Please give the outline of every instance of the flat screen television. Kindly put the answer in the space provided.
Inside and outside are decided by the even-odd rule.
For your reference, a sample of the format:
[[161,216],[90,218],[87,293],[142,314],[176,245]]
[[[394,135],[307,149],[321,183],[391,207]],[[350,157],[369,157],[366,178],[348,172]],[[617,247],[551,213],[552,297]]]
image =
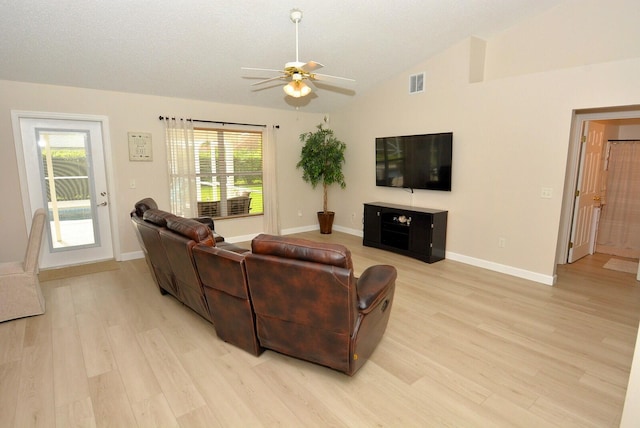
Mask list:
[[380,186],[412,189],[423,189],[445,191],[451,191],[452,157],[452,144],[453,136],[452,132],[443,133],[376,138],[376,185]]

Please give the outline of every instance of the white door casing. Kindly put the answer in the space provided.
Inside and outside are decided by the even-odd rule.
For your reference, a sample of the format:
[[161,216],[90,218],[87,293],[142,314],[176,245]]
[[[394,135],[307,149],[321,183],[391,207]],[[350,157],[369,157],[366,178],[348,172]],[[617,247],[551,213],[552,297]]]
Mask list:
[[573,222],[571,232],[571,245],[569,251],[568,262],[571,263],[587,255],[592,253],[593,243],[595,236],[593,232],[594,224],[594,215],[597,215],[596,210],[600,205],[600,194],[601,186],[600,182],[605,125],[590,121],[586,121],[584,127],[583,136],[585,137],[582,144],[578,180],[579,185],[575,193],[575,198]]
[[[86,208],[91,212],[89,224],[79,230],[83,242],[76,242],[59,244],[61,224],[66,225],[74,222],[54,222],[54,218],[50,217],[41,252],[40,268],[50,268],[87,263],[104,260],[113,259],[115,243],[113,230],[117,230],[113,225],[114,206],[110,202],[115,198],[109,198],[108,166],[110,159],[108,148],[108,125],[107,118],[102,116],[74,115],[32,112],[12,112],[16,150],[18,161],[25,219],[28,228],[34,211],[40,207],[51,210],[51,202],[46,208],[46,183],[44,179],[46,166],[42,166],[43,162],[36,138],[43,135],[68,132],[78,136],[85,135],[90,174],[90,198],[86,202]],[[65,225],[64,236],[70,236]]]

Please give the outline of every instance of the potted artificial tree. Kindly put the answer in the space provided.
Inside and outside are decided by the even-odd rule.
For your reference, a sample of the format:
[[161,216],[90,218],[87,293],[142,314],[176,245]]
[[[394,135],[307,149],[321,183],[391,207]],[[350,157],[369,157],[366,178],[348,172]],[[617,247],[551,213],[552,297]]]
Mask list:
[[325,128],[320,123],[316,131],[300,134],[300,141],[304,143],[301,152],[301,158],[296,167],[303,170],[303,180],[311,184],[314,189],[320,182],[323,186],[323,211],[318,211],[318,218],[321,234],[331,234],[332,226],[335,213],[328,210],[328,187],[333,184],[338,184],[343,188],[347,187],[342,170],[342,165],[345,161],[344,153],[346,149],[346,144],[335,137],[333,130]]

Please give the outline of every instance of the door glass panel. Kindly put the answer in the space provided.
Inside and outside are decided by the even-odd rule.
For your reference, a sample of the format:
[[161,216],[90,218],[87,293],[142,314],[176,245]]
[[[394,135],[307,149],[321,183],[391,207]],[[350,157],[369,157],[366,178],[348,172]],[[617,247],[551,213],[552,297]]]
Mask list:
[[93,192],[94,184],[91,176],[90,141],[90,133],[85,130],[67,130],[35,128],[40,160],[40,174],[45,205],[48,209],[49,226],[47,230],[52,251],[60,251],[85,247],[93,247],[99,245],[99,240]]

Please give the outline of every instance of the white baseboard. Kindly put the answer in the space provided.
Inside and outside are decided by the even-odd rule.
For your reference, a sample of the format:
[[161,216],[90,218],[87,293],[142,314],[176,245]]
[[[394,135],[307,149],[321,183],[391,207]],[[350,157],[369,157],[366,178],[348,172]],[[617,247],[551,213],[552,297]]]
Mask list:
[[[557,279],[556,275],[551,276],[489,261],[451,252],[446,252],[446,258],[452,260],[493,271],[502,273],[516,277],[529,280],[551,286],[555,284]],[[300,227],[281,230],[281,235],[287,235],[292,234],[319,230],[318,225]],[[144,254],[141,250],[136,252],[122,253],[117,261],[125,261],[144,258]],[[336,231],[353,235],[363,237],[363,230],[349,228],[337,225],[332,227]],[[226,239],[227,242],[234,243],[251,241],[257,234],[250,234]]]
[[[555,284],[557,277],[556,275],[551,276],[525,270],[518,268],[489,261],[475,258],[451,252],[446,252],[446,258],[452,260],[493,271],[510,275],[516,277],[529,280],[551,286]],[[345,233],[361,237],[363,237],[363,231],[344,227],[336,225],[332,229]]]
[[225,242],[231,243],[233,244],[237,243],[250,241],[254,238],[260,234],[258,233],[254,233],[256,234],[241,235],[228,238],[225,237]]
[[137,251],[125,253],[121,253],[119,258],[117,258],[117,261],[126,261],[144,258],[144,253],[142,250],[138,251]]
[[294,228],[284,229],[281,231],[281,235],[287,235],[291,234],[307,232],[312,231],[319,230],[319,226],[318,225],[314,225],[312,226],[306,226]]
[[[314,231],[318,231],[319,227],[317,225],[313,226],[306,226],[302,227],[285,229],[281,231],[281,235],[286,235]],[[332,229],[336,231],[362,237],[363,235],[362,230],[353,229],[337,225],[333,225]]]
[[555,284],[557,277],[556,275],[550,276],[518,268],[468,256],[450,252],[446,252],[446,258],[452,260],[493,271],[503,273],[520,278],[529,280],[551,286]]
[[333,225],[333,230],[340,232],[341,232],[356,236],[363,237],[363,231],[360,229],[354,229],[336,225]]

